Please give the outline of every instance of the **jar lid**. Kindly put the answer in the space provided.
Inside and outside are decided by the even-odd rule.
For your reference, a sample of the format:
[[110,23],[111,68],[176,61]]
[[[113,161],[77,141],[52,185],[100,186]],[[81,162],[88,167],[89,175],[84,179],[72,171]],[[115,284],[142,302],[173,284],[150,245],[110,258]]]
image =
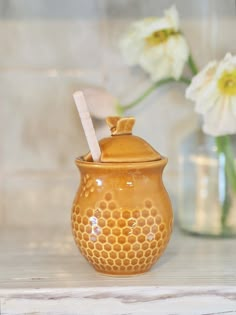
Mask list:
[[[111,136],[103,139],[99,141],[101,151],[101,155],[100,162],[114,163],[129,162],[144,162],[161,160],[161,155],[149,144],[143,139],[137,136],[132,135],[132,129],[135,123],[135,119],[132,117],[107,117],[106,121],[111,131]],[[91,153],[88,153],[83,159],[87,161],[92,161]]]

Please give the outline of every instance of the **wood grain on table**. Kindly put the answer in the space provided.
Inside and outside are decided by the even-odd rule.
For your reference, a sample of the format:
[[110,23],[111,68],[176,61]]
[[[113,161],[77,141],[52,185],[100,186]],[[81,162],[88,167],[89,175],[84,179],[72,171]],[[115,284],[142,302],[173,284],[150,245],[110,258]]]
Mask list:
[[165,253],[150,272],[142,275],[129,277],[111,277],[96,273],[80,254],[75,245],[69,227],[64,230],[54,229],[48,230],[39,228],[32,230],[12,228],[5,228],[0,231],[0,299],[1,303],[0,314],[63,314],[67,315],[78,314],[112,314],[118,315],[145,314],[184,314],[188,315],[195,314],[236,314],[236,256],[234,239],[216,239],[196,237],[181,234],[176,227],[171,241]]

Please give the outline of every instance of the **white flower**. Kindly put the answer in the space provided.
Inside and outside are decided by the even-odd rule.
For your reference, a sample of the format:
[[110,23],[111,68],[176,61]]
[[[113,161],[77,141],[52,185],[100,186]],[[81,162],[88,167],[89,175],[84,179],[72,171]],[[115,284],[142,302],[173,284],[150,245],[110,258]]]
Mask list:
[[108,116],[116,116],[117,112],[116,108],[118,103],[117,99],[111,94],[104,89],[102,88],[86,88],[81,90],[83,91],[89,110],[89,111],[92,117],[99,119],[104,119]]
[[133,23],[127,33],[123,37],[120,42],[120,49],[128,65],[139,65],[147,72],[151,75],[152,80],[157,81],[169,77],[173,77],[178,80],[183,72],[183,68],[189,56],[189,49],[186,41],[179,29],[179,20],[178,13],[174,5],[171,8],[165,11],[164,17],[160,18],[147,18]]
[[196,102],[195,111],[203,115],[204,124],[203,127],[204,132],[214,136],[217,136],[236,133],[236,57],[228,53],[223,60],[219,62],[215,61],[211,62],[199,73],[195,76],[186,91],[186,97]]

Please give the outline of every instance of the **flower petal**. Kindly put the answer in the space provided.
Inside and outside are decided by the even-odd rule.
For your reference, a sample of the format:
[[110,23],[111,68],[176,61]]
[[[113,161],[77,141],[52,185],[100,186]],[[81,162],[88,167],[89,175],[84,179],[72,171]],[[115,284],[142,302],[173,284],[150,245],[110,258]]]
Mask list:
[[179,30],[179,20],[178,13],[174,5],[171,8],[165,11],[164,17],[158,18],[146,18],[132,23],[128,30],[120,40],[119,43],[119,47],[123,56],[125,60],[128,65],[134,65],[138,64],[139,59],[145,48],[146,44],[146,38],[153,34],[155,32],[166,29],[171,29],[177,31]]
[[186,98],[190,99],[191,100],[196,101],[199,96],[200,96],[210,83],[214,76],[217,68],[217,64],[219,64],[215,61],[212,61],[205,67],[193,78],[191,83],[186,90],[185,94]]
[[230,103],[230,97],[226,96],[219,98],[214,107],[211,108],[204,117],[204,123],[203,128],[204,132],[205,132],[213,136],[217,136],[236,133],[236,117],[232,112],[232,107]]
[[201,94],[199,94],[199,96],[196,101],[195,110],[198,113],[204,114],[210,110],[212,106],[213,108],[221,96],[217,89],[216,82],[214,81],[212,82],[211,82],[203,89]]
[[150,74],[153,81],[157,81],[169,77],[173,77],[177,80],[182,75],[183,69],[188,57],[189,53],[189,49],[186,41],[182,35],[176,35],[168,38],[166,42],[155,46],[151,48],[147,47],[143,52],[140,57],[139,63],[144,70]]
[[167,42],[167,53],[168,57],[172,62],[172,69],[171,74],[175,79],[179,79],[182,74],[184,66],[187,61],[189,54],[189,48],[187,43],[185,39],[182,35],[176,35],[171,37],[170,37],[168,41]]
[[229,53],[227,53],[222,61],[220,62],[219,63],[216,73],[216,78],[217,80],[221,77],[224,72],[229,71],[229,72],[235,69],[236,67],[236,56],[233,56]]
[[175,5],[172,5],[170,8],[165,11],[165,16],[168,21],[169,21],[170,25],[169,29],[170,28],[172,28],[177,31],[178,29],[179,31],[179,17],[178,12]]
[[216,136],[236,133],[236,96],[226,93],[219,88],[219,81],[224,72],[233,71],[236,69],[236,57],[228,53],[221,62],[214,61],[209,63],[199,74],[195,76],[186,91],[186,97],[196,102],[195,111],[202,114],[204,122],[203,129],[206,133]]
[[134,65],[138,64],[139,58],[141,53],[144,48],[145,44],[144,40],[141,38],[139,33],[135,30],[131,30],[120,40],[119,45],[119,47],[123,56],[123,57],[127,64],[131,66]]
[[151,75],[153,81],[156,81],[164,78],[168,76],[169,70],[169,60],[166,58],[164,53],[165,47],[163,44],[154,47],[150,49],[150,48],[143,51],[142,55],[140,56],[139,63],[142,68],[148,73]]
[[233,114],[236,116],[236,96],[231,96],[231,106]]
[[117,99],[103,88],[86,88],[81,90],[84,92],[85,97],[91,116],[96,118],[99,119],[104,119],[108,116],[112,116],[117,115],[116,111]]
[[176,31],[180,30],[179,29],[179,18],[178,13],[175,6],[172,6],[172,7],[165,11],[165,13],[164,17],[153,17],[147,18],[134,22],[131,26],[130,31],[131,29],[134,31],[139,34],[140,37],[144,39],[145,38],[149,36],[154,32],[166,29],[173,29]]

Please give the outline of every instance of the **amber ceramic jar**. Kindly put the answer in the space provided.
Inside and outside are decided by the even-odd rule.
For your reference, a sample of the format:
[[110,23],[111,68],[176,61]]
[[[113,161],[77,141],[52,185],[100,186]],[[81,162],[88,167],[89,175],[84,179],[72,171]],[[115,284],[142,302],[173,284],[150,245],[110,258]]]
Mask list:
[[80,171],[81,177],[80,185],[73,204],[72,215],[72,228],[75,241],[82,254],[93,266],[99,272],[112,275],[131,275],[143,273],[149,270],[162,254],[166,247],[171,234],[173,218],[170,200],[162,182],[162,173],[167,161],[146,142],[142,139],[131,134],[134,118],[109,117],[107,120],[113,135],[100,141],[100,146],[102,154],[100,162],[93,162],[90,154],[75,160]]

